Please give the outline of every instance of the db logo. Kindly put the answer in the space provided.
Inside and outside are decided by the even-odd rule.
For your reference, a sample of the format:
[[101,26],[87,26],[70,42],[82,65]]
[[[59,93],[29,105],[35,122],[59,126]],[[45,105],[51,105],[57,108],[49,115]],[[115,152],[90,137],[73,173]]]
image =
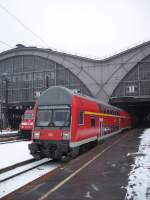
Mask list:
[[53,133],[48,133],[48,136],[51,137],[53,136]]

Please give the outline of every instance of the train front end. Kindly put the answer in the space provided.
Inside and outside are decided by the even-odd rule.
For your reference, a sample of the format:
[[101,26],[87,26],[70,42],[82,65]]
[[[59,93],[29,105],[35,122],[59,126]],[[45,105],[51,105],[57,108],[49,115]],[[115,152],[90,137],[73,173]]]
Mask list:
[[31,153],[36,159],[40,159],[46,157],[48,158],[59,159],[68,155],[70,149],[69,145],[71,136],[70,130],[71,122],[71,96],[66,89],[61,88],[56,86],[49,89],[39,98],[38,103],[35,119],[35,125],[32,136],[33,141],[30,145],[29,143],[29,148]]
[[20,137],[22,139],[27,139],[31,140],[32,132],[34,124],[34,111],[32,110],[26,110],[22,118],[22,120],[19,127]]

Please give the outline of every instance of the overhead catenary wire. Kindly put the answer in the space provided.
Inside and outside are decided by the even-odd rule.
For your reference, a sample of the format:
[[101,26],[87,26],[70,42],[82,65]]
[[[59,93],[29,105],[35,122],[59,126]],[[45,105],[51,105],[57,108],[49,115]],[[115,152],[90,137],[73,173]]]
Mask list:
[[[44,39],[40,37],[42,36],[40,36],[36,33],[30,28],[25,24],[22,22],[23,21],[18,18],[18,17],[8,10],[9,9],[5,7],[7,6],[5,6],[0,3],[0,8],[3,10],[16,21],[29,32],[35,37],[48,48],[51,48],[48,43],[44,40],[42,40]],[[90,59],[101,60],[95,57]],[[12,48],[13,47],[5,43],[5,45],[9,46],[8,47]],[[1,40],[0,42],[2,43]],[[87,57],[89,57],[88,55]]]
[[38,34],[31,30],[33,29],[30,28],[26,25],[17,17],[13,14],[5,7],[0,3],[0,8],[3,10],[16,21],[29,32],[41,42],[48,47],[49,47],[48,43],[43,40]]
[[8,47],[13,48],[12,46],[5,42],[0,40],[0,43]]
[[[47,42],[40,36],[36,33],[24,23],[15,15],[11,12],[10,12],[8,8],[0,3],[0,8],[4,11],[11,17],[16,21],[29,32],[42,43],[48,48],[51,48]],[[94,58],[92,55],[92,57],[88,55],[84,55],[83,57],[85,57],[97,60],[101,60],[105,58],[107,58],[114,55],[113,53],[112,55],[106,56],[102,56],[102,58],[98,58],[94,56]],[[11,48],[13,48],[13,47],[5,43],[5,45]],[[121,51],[117,52],[117,53],[121,53],[119,52]],[[0,42],[2,43],[1,40]],[[52,49],[54,49],[53,47]],[[143,41],[142,42],[143,44]],[[78,53],[77,54],[78,56]]]
[[[18,17],[8,10],[8,8],[0,3],[0,8],[3,10],[16,21],[29,32],[35,37],[48,48],[52,48],[48,46],[50,45],[45,41],[36,33],[30,28],[19,19]],[[90,67],[94,68],[99,67],[111,66],[111,65],[115,66],[119,65],[123,65],[127,64],[136,63],[136,61],[131,61],[127,62],[129,61],[114,63],[109,63],[109,58],[106,60],[101,59],[91,58],[93,61],[98,62],[96,65],[88,66],[83,66],[83,68],[87,68]],[[13,47],[5,42],[1,41],[0,42],[0,43],[5,44],[3,45],[10,47],[8,48],[13,48]],[[78,56],[78,55],[72,55],[74,56]],[[79,57],[83,57],[81,56],[79,56]],[[86,57],[87,59],[89,58],[87,57]],[[139,62],[142,63],[142,61]]]

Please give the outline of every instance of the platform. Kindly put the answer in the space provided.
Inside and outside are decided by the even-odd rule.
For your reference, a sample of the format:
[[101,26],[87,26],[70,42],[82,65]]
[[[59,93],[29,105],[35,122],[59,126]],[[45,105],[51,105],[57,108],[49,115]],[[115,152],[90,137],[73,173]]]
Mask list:
[[26,199],[39,200],[78,200],[91,199],[100,200],[98,199],[107,200],[120,200],[125,199],[126,191],[126,187],[128,183],[128,175],[131,169],[131,165],[133,164],[134,160],[134,156],[128,156],[128,155],[138,151],[139,144],[140,140],[139,137],[142,133],[142,129],[135,129],[127,131],[108,139],[91,150],[79,156],[75,159],[69,162],[64,164],[59,168],[54,171],[41,179],[35,181],[12,194],[2,199],[28,200]]

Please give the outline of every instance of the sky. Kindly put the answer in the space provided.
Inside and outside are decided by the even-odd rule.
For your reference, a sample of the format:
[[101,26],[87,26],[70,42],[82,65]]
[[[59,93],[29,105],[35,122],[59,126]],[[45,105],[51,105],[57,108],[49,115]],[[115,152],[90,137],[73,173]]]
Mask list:
[[150,28],[149,24],[150,16],[150,0],[0,0],[0,53],[11,48],[14,48],[16,44],[22,44],[26,46],[34,46],[56,50],[88,57],[99,58],[108,57],[134,46],[150,40]]

